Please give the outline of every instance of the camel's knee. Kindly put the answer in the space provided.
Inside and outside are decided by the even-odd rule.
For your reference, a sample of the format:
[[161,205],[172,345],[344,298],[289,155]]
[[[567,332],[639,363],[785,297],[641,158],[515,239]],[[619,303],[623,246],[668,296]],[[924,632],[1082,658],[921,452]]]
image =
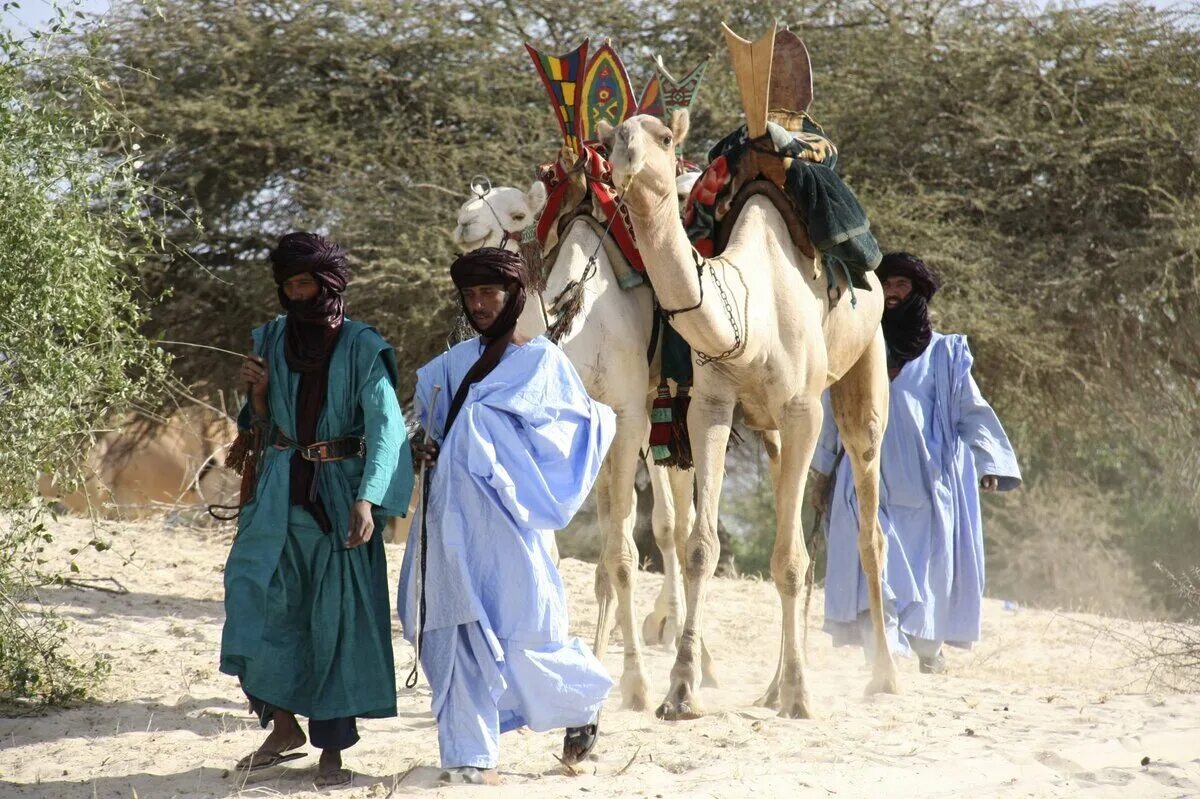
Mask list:
[[800,594],[804,586],[808,565],[808,554],[800,550],[792,550],[791,552],[777,553],[772,557],[771,566],[772,578],[781,596],[794,597]]
[[603,559],[603,568],[607,575],[607,579],[617,588],[622,590],[632,584],[633,575],[636,570],[636,549],[633,541],[622,535],[616,545],[608,548]]
[[762,436],[762,440],[765,452],[769,460],[773,461],[777,461],[781,454],[781,439],[778,431],[763,431]]
[[719,545],[715,530],[710,532],[705,530],[691,536],[687,542],[686,565],[687,576],[691,579],[711,576],[715,571]]
[[858,546],[861,561],[865,569],[869,566],[875,567],[880,566],[884,560],[886,543],[881,530],[877,527],[864,536],[860,535]]

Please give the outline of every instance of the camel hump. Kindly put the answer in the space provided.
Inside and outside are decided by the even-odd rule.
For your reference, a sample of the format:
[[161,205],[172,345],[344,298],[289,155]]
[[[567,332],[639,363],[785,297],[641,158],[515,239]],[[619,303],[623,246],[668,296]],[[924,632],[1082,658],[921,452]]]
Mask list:
[[813,99],[813,85],[810,56],[801,38],[789,29],[776,34],[772,59],[768,104],[768,119],[793,132],[801,131],[803,115],[808,111]]

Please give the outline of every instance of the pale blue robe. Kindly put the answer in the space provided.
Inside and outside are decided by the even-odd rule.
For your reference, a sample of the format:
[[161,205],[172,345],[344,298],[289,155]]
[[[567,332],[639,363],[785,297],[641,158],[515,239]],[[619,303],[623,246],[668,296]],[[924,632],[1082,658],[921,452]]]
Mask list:
[[[973,359],[965,336],[935,334],[924,354],[906,364],[890,385],[890,415],[883,441],[880,520],[887,542],[884,592],[890,646],[896,653],[907,654],[911,643],[923,657],[934,654],[942,642],[966,648],[979,639],[984,577],[984,552],[978,481],[985,475],[997,475],[1001,492],[1017,488],[1022,480],[1013,449],[993,409],[982,396],[970,372]],[[858,556],[858,506],[849,460],[838,455],[841,447],[826,393],[826,415],[812,468],[826,475],[837,465],[836,481],[827,520],[826,628],[837,645],[864,643],[869,608],[866,581]]]
[[[526,725],[537,731],[585,725],[592,720],[613,685],[610,676],[584,643],[569,636],[565,591],[551,554],[554,531],[566,526],[587,496],[616,430],[612,409],[590,400],[573,366],[557,346],[540,336],[521,346],[511,346],[493,372],[470,388],[466,401],[439,453],[430,491],[426,587],[427,612],[421,662],[432,689],[432,711],[437,718],[443,766],[496,767],[499,734]],[[455,390],[483,350],[478,338],[461,343],[418,370],[417,416],[438,440]],[[417,519],[406,551],[397,595],[405,638],[412,643],[417,633],[419,540]],[[431,408],[433,386],[442,388]]]

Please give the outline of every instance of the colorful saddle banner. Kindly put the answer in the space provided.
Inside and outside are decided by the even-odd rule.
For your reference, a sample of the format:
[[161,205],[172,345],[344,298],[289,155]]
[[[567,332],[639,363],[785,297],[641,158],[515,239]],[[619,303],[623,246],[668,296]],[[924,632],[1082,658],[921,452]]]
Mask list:
[[546,55],[529,45],[525,46],[547,91],[565,142],[575,153],[580,152],[583,139],[580,135],[579,113],[581,93],[580,89],[590,40],[586,39],[575,51],[559,56]]
[[636,113],[636,103],[631,83],[623,63],[610,44],[605,42],[588,61],[580,91],[577,115],[579,122],[578,136],[582,142],[588,143],[599,140],[598,124],[603,121],[614,127]]
[[677,109],[690,109],[697,96],[709,62],[707,58],[698,65],[681,80],[674,79],[664,66],[661,56],[655,58],[655,64],[661,79],[662,104],[663,108],[662,118],[669,122],[671,116]]
[[661,86],[660,76],[656,74],[650,79],[639,100],[636,113],[656,116],[661,119],[666,119]]

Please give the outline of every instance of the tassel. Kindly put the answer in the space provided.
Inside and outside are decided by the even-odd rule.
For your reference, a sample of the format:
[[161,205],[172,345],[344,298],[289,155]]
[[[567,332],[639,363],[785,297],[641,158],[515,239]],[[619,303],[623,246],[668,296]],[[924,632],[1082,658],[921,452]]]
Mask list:
[[262,447],[263,429],[256,425],[248,430],[240,430],[226,457],[225,465],[241,476],[239,499],[240,506],[246,505],[254,496],[257,479],[258,462]]
[[519,253],[525,266],[529,289],[539,293],[544,292],[546,280],[544,272],[544,265],[542,245],[536,234],[536,224],[524,228],[518,247]]
[[562,338],[572,330],[576,318],[583,309],[583,283],[572,279],[555,299],[550,309],[554,315],[554,320],[548,328],[546,336],[551,342],[558,344]]
[[671,445],[673,437],[673,409],[674,401],[671,396],[670,387],[664,379],[657,388],[657,395],[652,405],[651,414],[650,447],[656,465],[675,466],[675,459]]
[[225,466],[239,475],[243,475],[248,465],[247,460],[254,450],[253,443],[254,429],[239,430],[236,439],[230,447],[225,460]]
[[675,467],[684,470],[693,468],[693,458],[687,424],[687,416],[690,403],[690,384],[681,382],[678,386],[677,393],[673,405],[671,435],[671,446]]

